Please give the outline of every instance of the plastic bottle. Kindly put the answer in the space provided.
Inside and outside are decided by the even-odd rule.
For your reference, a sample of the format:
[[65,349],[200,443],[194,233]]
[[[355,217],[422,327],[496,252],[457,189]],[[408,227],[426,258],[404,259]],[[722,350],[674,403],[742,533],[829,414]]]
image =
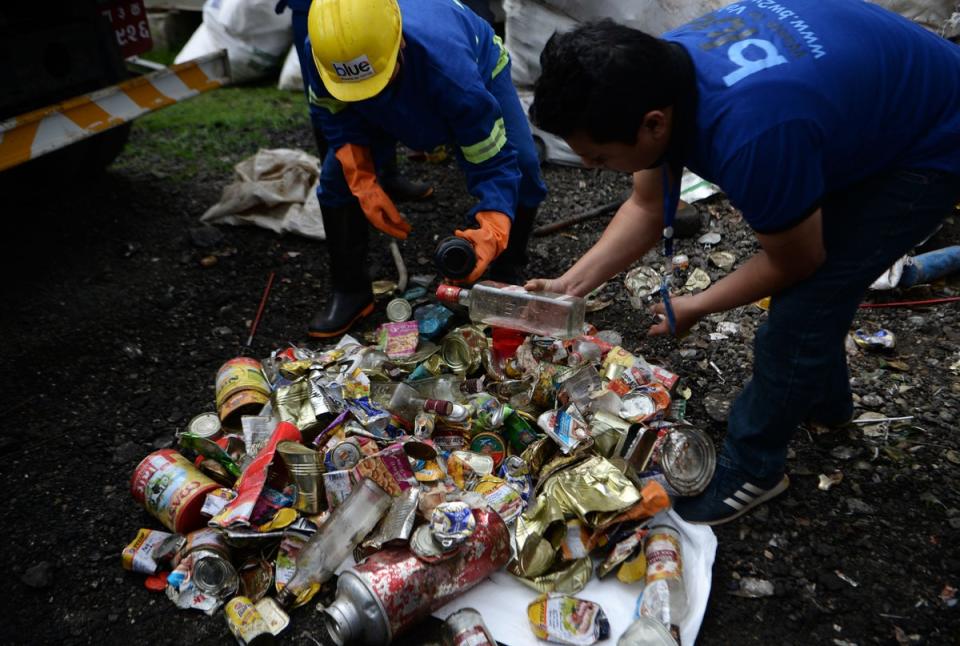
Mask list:
[[646,540],[645,553],[647,561],[646,584],[639,604],[638,613],[640,617],[652,617],[668,628],[679,644],[679,626],[687,614],[688,606],[687,597],[683,577],[683,567],[680,535],[673,527],[661,525],[651,528]]
[[429,399],[422,397],[418,391],[407,383],[393,382],[371,382],[371,399],[399,417],[411,421],[415,418],[417,413],[424,410],[435,412],[442,416],[449,415],[453,409],[453,403],[447,400]]
[[443,400],[461,403],[465,401],[468,395],[483,391],[483,378],[473,379],[465,379],[461,376],[453,374],[444,374],[434,377],[408,382],[423,398]]
[[327,520],[309,540],[297,556],[295,574],[276,598],[283,607],[301,603],[309,599],[318,587],[332,577],[336,569],[380,520],[390,507],[393,498],[371,480],[364,478],[353,490],[343,503],[335,509]]
[[467,307],[472,321],[558,338],[572,338],[582,333],[585,313],[585,301],[578,297],[547,292],[528,292],[521,287],[489,281],[475,283],[471,290],[450,285],[439,285],[436,295],[438,300],[445,302],[454,302]]

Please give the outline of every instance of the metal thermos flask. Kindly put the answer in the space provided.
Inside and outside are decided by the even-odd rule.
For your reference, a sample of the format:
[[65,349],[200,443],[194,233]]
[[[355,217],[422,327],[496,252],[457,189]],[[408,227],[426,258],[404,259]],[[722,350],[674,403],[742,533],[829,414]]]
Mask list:
[[447,278],[457,280],[466,278],[474,268],[477,260],[475,252],[471,244],[466,240],[452,236],[442,240],[435,249],[434,260],[436,265],[441,274]]

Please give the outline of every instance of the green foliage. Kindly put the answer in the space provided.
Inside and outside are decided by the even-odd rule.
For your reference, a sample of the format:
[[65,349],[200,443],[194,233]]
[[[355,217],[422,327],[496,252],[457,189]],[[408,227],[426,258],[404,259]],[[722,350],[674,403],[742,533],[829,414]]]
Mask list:
[[234,164],[264,147],[278,147],[282,145],[275,140],[278,131],[310,127],[304,96],[298,92],[281,91],[267,86],[240,86],[214,90],[144,116],[134,122],[133,131],[124,151],[114,164],[116,170],[152,170],[177,179],[187,180],[195,176],[198,171],[228,173]]

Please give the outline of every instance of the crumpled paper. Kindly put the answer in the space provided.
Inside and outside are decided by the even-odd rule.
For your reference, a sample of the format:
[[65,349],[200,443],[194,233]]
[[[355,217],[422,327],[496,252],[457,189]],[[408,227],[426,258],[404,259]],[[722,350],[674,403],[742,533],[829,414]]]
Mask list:
[[320,160],[304,151],[289,149],[261,149],[253,156],[243,160],[234,167],[236,180],[223,189],[220,201],[208,209],[200,218],[203,222],[234,224],[251,224],[280,233],[289,232],[320,240],[325,240],[321,211],[316,194],[320,173]]

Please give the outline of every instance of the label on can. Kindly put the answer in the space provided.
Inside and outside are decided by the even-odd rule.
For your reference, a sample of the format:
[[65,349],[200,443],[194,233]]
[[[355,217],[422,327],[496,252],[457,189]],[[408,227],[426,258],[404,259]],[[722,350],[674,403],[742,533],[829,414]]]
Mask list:
[[489,507],[499,514],[505,523],[509,523],[517,517],[523,510],[524,502],[519,491],[505,481],[494,476],[483,476],[472,490],[482,495]]
[[493,459],[493,470],[498,469],[504,458],[506,453],[506,449],[504,441],[498,434],[491,432],[480,432],[472,440],[470,446],[470,451],[483,455],[488,456]]
[[578,646],[588,646],[608,637],[610,630],[609,623],[601,607],[597,604],[587,600],[561,594],[551,594],[541,596],[528,606],[528,616],[532,630],[537,637],[556,643]]
[[433,535],[445,549],[449,548],[462,542],[474,533],[476,526],[476,522],[470,507],[465,503],[458,501],[440,503],[432,512],[430,525]]
[[220,486],[198,470],[180,454],[170,449],[164,449],[148,455],[135,469],[131,482],[131,492],[135,500],[143,504],[149,513],[159,520],[169,529],[175,532],[189,531],[201,525],[200,512],[205,495]]
[[224,612],[228,627],[233,634],[243,646],[266,634],[272,634],[263,618],[250,599],[239,595],[227,602],[224,608]]
[[655,529],[650,533],[644,550],[647,564],[646,578],[648,583],[659,580],[680,580],[682,576],[682,563],[680,555],[680,541],[673,531],[666,532]]
[[261,369],[261,363],[253,358],[239,357],[228,361],[219,369],[216,380],[216,405],[219,410],[226,400],[234,394],[244,390],[252,390],[269,395],[270,389]]
[[122,566],[125,570],[151,575],[157,573],[158,565],[153,556],[154,549],[172,535],[166,532],[141,528],[133,541],[125,547],[121,556]]
[[340,505],[351,493],[353,486],[352,472],[347,470],[327,472],[323,474],[324,488],[329,509],[334,509]]

